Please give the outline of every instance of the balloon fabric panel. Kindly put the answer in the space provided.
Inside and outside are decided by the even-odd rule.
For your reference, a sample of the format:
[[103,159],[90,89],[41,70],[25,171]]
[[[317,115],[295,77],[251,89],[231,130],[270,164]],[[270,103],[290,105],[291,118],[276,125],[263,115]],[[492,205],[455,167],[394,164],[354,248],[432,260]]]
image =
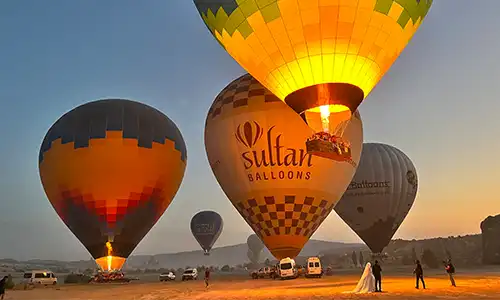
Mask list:
[[264,102],[277,102],[281,101],[277,97],[264,87],[254,78],[247,74],[240,77],[234,81],[219,94],[211,106],[208,113],[207,121],[216,117],[221,114],[222,109],[227,105],[229,105],[233,108],[246,107],[244,106],[253,105],[253,102],[249,104],[248,99],[251,97],[263,96]]
[[49,130],[42,144],[39,159],[40,176],[47,196],[61,218],[92,255],[95,259],[108,255],[107,240],[112,242],[113,256],[126,258],[156,222],[170,204],[178,189],[182,180],[187,160],[186,147],[179,131],[173,122],[160,112],[143,104],[126,100],[112,99],[91,102],[78,107],[61,117]]
[[358,0],[336,1],[284,0],[193,0],[203,20],[216,39],[239,64],[282,100],[289,94],[302,88],[322,83],[337,82],[348,83],[360,88],[366,97],[403,50],[424,19],[432,4],[432,0]]

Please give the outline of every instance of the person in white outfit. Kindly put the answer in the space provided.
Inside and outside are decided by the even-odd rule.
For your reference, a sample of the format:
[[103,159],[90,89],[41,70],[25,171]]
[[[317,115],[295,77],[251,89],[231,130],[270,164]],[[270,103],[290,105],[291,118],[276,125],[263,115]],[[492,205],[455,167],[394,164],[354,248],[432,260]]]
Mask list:
[[364,272],[363,273],[357,285],[354,290],[344,293],[371,293],[375,291],[375,278],[372,272],[371,262],[368,262],[365,266]]

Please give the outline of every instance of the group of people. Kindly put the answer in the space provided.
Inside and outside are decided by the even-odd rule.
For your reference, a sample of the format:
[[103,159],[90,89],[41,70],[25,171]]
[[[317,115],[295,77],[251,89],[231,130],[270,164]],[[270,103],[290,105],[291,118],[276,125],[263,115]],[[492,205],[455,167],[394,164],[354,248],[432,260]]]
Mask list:
[[329,142],[332,144],[338,155],[342,155],[349,154],[351,145],[348,141],[343,139],[339,136],[334,135],[324,132],[316,132],[313,136],[307,139],[307,142],[317,140]]
[[[366,265],[364,271],[355,289],[349,293],[363,293],[378,292],[382,292],[382,269],[378,261],[376,259],[373,267],[369,261]],[[421,281],[423,289],[427,288],[426,287],[424,279],[424,274],[422,266],[419,260],[415,260],[415,268],[413,272],[414,276],[415,274],[416,284],[415,288],[419,290],[419,284]],[[457,287],[454,278],[455,268],[450,259],[445,263],[445,270],[449,276],[450,282],[453,287]]]

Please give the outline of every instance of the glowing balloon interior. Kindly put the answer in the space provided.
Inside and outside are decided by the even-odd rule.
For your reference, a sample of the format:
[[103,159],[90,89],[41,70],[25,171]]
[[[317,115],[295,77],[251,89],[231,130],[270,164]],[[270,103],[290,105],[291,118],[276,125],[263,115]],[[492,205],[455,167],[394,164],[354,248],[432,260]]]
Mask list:
[[384,247],[386,247],[409,212],[416,197],[418,186],[417,172],[411,160],[400,150],[389,145],[377,143],[364,143],[358,168],[350,185],[334,209],[338,214],[358,235],[374,253],[381,253]]
[[50,128],[43,141],[39,155],[39,168],[41,180],[47,197],[58,214],[68,227],[82,243],[103,270],[120,269],[129,255],[166,210],[178,190],[184,174],[187,158],[186,146],[179,130],[171,120],[156,109],[134,101],[115,99],[109,99],[86,103],[65,114]]
[[[332,210],[351,180],[355,170],[352,165],[309,155],[304,147],[304,140],[313,133],[297,114],[248,74],[233,81],[219,94],[208,112],[205,129],[205,145],[209,162],[220,185],[228,198],[273,255],[277,258],[296,257],[306,242]],[[356,112],[344,133],[352,140],[352,159],[356,164],[359,160],[362,144],[362,121]]]
[[318,134],[312,135],[307,143],[308,153],[341,161],[350,158],[350,142],[343,138],[342,132],[331,132],[327,121],[336,118],[338,123],[349,120],[351,115],[379,81],[403,50],[426,16],[433,0],[357,0],[339,1],[283,0],[194,0],[197,9],[208,28],[216,39],[235,60],[248,72],[280,99],[284,101],[298,113],[304,114],[311,109],[321,109],[323,114],[315,116],[321,123],[311,126]]

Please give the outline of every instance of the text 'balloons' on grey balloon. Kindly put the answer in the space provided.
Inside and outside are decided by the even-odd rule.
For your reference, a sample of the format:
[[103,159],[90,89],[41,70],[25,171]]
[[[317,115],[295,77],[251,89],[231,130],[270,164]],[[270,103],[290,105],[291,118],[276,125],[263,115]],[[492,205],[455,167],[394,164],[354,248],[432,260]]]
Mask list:
[[378,143],[364,143],[360,161],[356,172],[351,183],[334,209],[337,213],[359,237],[363,240],[373,253],[381,253],[383,248],[387,246],[395,233],[409,212],[416,197],[418,186],[417,172],[411,160],[401,150],[389,145]]
[[209,255],[211,249],[220,235],[223,229],[223,220],[221,216],[217,213],[213,211],[202,211],[195,214],[191,220],[190,228],[193,235],[200,245],[204,251],[205,255]]

